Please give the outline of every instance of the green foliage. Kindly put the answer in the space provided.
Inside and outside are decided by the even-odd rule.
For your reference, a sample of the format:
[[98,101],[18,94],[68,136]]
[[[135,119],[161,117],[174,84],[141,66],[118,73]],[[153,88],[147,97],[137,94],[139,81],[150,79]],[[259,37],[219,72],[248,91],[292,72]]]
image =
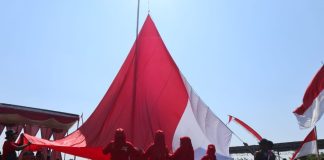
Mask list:
[[[299,158],[301,160],[318,160],[316,155],[310,155],[306,156]],[[320,153],[320,159],[319,157],[320,160],[324,160],[324,153],[322,153],[324,152]]]

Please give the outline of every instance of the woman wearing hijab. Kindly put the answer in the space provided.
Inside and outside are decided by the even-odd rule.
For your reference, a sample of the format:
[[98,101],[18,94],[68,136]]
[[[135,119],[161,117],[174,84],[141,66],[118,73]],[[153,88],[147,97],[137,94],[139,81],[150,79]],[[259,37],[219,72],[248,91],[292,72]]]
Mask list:
[[181,137],[180,140],[180,146],[171,157],[171,160],[194,160],[194,151],[192,146],[191,139],[188,137]]
[[217,160],[216,158],[216,154],[215,156],[216,152],[216,148],[215,145],[211,144],[209,144],[207,149],[206,154],[201,160]]
[[147,158],[147,160],[168,160],[170,156],[169,153],[169,151],[165,143],[165,136],[163,131],[161,130],[157,130],[154,137],[154,143],[151,144],[145,152],[144,154],[144,158]]
[[111,160],[128,160],[135,151],[135,149],[133,145],[130,142],[126,141],[126,135],[123,129],[122,128],[118,128],[115,132],[114,140],[107,145],[103,150],[104,155],[105,154],[109,154],[109,152],[111,156]]

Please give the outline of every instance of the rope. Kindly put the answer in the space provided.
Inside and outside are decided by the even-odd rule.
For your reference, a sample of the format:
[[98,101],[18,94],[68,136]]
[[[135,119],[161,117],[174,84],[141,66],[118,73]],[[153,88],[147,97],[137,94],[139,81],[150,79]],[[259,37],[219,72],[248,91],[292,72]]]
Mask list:
[[[136,96],[137,84],[137,65],[138,49],[138,36],[139,20],[139,16],[140,4],[140,0],[138,0],[137,11],[137,15],[136,32],[135,49],[134,57],[133,61],[134,67],[133,73],[134,71],[133,91],[132,89],[133,93],[131,94],[133,95],[132,102],[132,114],[131,118],[134,123],[134,116],[135,118],[134,112],[136,105],[136,100],[137,94]],[[131,131],[133,132],[135,128],[134,127],[136,126],[132,125],[131,127]],[[135,137],[131,137],[132,140]]]

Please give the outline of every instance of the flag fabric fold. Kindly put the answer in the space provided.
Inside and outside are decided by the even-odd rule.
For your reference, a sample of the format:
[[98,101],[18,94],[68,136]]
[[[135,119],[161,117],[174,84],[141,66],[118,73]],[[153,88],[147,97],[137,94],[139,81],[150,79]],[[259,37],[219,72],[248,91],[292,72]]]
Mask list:
[[80,128],[63,139],[52,141],[37,138],[25,134],[25,138],[32,143],[32,147],[38,147],[45,146],[55,150],[95,160],[102,160],[109,159],[109,156],[102,153],[102,149],[114,138],[114,131],[118,128],[123,128],[126,133],[127,140],[131,142],[136,146],[145,150],[152,142],[155,131],[159,129],[163,130],[165,134],[166,145],[171,149],[174,150],[178,147],[181,136],[190,136],[195,150],[199,150],[206,149],[208,144],[215,144],[217,149],[217,154],[221,157],[229,157],[229,147],[232,133],[227,127],[209,108],[192,89],[182,75],[163,42],[149,14],[148,15],[140,32],[139,35],[111,85],[96,109]]
[[236,122],[238,124],[244,128],[245,129],[251,134],[259,141],[263,138],[251,127],[244,122],[237,118],[233,116],[229,115],[229,119],[228,123],[230,123],[232,121]]
[[315,126],[316,122],[320,119],[323,114],[324,110],[324,66],[322,66],[320,70],[317,73],[311,82],[306,91],[303,98],[303,102],[301,106],[297,108],[293,111],[298,121],[300,128],[311,128]]
[[316,139],[317,141],[316,134],[316,130],[315,128],[311,130],[311,131],[306,137],[299,148],[297,149],[291,158],[291,160],[293,160],[297,158],[312,154],[317,154],[317,144]]

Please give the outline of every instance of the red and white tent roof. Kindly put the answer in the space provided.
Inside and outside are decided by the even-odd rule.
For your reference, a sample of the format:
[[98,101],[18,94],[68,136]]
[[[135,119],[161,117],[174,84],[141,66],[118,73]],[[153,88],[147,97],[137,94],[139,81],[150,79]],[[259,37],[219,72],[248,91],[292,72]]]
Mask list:
[[7,127],[14,126],[23,125],[27,124],[32,125],[36,125],[40,127],[56,129],[61,130],[68,130],[75,122],[79,120],[79,116],[75,114],[66,113],[60,112],[41,109],[10,104],[0,103],[0,124],[4,126],[9,126]]

